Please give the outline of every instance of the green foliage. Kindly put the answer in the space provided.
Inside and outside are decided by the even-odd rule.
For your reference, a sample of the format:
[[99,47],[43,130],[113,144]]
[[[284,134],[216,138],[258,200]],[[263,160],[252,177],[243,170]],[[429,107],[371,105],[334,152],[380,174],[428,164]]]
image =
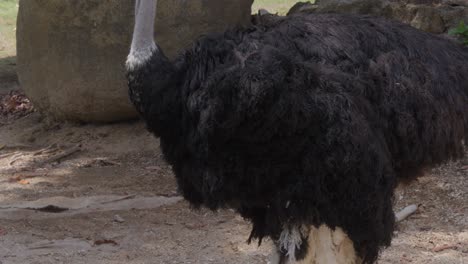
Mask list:
[[16,33],[15,29],[16,27],[16,18],[18,10],[18,0],[0,0],[0,91],[4,81],[8,82],[16,79],[16,41],[15,37]]
[[15,54],[15,38],[16,18],[18,10],[18,0],[0,0],[0,58],[8,57]]
[[468,25],[465,24],[464,21],[461,21],[459,25],[455,28],[449,31],[449,34],[452,35],[459,37],[464,45],[468,46]]

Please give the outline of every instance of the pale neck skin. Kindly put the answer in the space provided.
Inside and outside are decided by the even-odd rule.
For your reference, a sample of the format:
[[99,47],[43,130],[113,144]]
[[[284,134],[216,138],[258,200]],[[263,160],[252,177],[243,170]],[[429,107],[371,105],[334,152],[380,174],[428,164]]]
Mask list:
[[143,65],[151,56],[154,51],[158,49],[154,41],[154,24],[156,13],[157,0],[136,0],[135,5],[135,24],[130,52],[127,58],[126,64],[127,70],[132,70],[139,66]]

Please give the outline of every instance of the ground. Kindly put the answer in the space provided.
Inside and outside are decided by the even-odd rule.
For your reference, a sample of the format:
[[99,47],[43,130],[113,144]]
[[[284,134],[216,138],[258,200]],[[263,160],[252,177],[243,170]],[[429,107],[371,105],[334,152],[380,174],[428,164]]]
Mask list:
[[[180,197],[171,169],[163,160],[157,140],[148,133],[141,121],[104,125],[57,123],[49,121],[33,110],[29,101],[22,94],[14,73],[14,45],[6,43],[0,57],[0,264],[95,263],[103,264],[190,263],[242,263],[255,264],[266,263],[270,248],[269,240],[260,246],[246,244],[251,225],[229,210],[214,212],[192,209]],[[398,188],[394,208],[398,210],[410,204],[420,205],[417,212],[399,224],[391,247],[383,251],[379,264],[415,263],[452,264],[468,263],[468,158],[432,170],[416,182]],[[0,20],[4,2],[9,2],[13,13],[15,6],[12,0],[0,0]],[[11,16],[2,23],[14,31]],[[0,21],[0,33],[5,29]]]
[[[269,246],[268,242],[259,247],[246,244],[250,225],[228,209],[215,213],[204,210],[199,211],[193,210],[179,196],[171,169],[162,159],[157,140],[147,133],[141,121],[108,125],[48,123],[36,111],[17,119],[12,117],[3,121],[0,132],[0,264],[49,263],[266,263]],[[468,160],[466,159],[433,170],[417,182],[399,188],[396,197],[395,209],[400,209],[409,204],[421,204],[418,212],[399,224],[392,246],[383,252],[380,263],[444,263],[457,264],[468,263]],[[43,208],[51,204],[70,210],[53,213],[61,208]],[[75,151],[68,156],[60,155],[69,150]]]

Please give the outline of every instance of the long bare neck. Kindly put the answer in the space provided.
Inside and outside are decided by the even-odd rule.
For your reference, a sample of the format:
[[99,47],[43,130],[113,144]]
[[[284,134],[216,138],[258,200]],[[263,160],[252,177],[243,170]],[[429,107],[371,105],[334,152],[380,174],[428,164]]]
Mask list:
[[132,70],[139,66],[143,65],[151,56],[153,52],[157,49],[157,47],[154,41],[154,24],[156,13],[157,0],[136,0],[135,11],[135,24],[130,52],[127,58],[126,65],[127,69]]

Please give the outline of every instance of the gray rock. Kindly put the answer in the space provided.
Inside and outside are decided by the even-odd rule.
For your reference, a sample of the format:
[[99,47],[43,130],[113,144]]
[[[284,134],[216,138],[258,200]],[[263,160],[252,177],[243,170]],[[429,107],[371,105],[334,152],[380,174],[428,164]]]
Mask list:
[[414,9],[414,15],[409,23],[414,27],[425,31],[439,34],[444,33],[447,29],[445,23],[443,19],[440,11],[430,6],[426,6],[422,5],[423,6],[418,6],[410,7],[408,10],[411,12],[412,9]]
[[468,1],[466,0],[439,0],[444,4],[454,6],[461,6],[468,7]]
[[419,29],[436,34],[441,34],[446,32],[457,25],[462,20],[468,23],[468,0],[408,0],[404,1],[398,0],[317,0],[316,4],[302,5],[293,7],[290,12],[332,12],[358,14],[367,14],[371,15],[382,16],[409,24]]
[[[132,0],[20,0],[17,30],[17,57],[19,81],[28,96],[32,100],[36,108],[53,119],[92,122],[110,122],[136,118],[136,113],[128,100],[125,76],[124,62],[130,46],[134,12]],[[195,38],[204,33],[224,30],[235,25],[249,23],[252,0],[159,0],[158,5],[158,12],[156,24],[156,38],[168,55],[172,57],[180,50],[190,44]]]
[[377,0],[317,0],[316,4],[318,7],[317,12],[335,12],[361,14],[375,14],[380,13],[383,7],[387,5],[387,1]]
[[304,12],[306,13],[310,13],[314,12],[318,5],[315,5],[310,2],[297,2],[296,4],[292,6],[292,7],[288,12],[287,14],[288,16],[296,13],[300,13]]
[[113,220],[115,220],[113,221],[119,223],[123,223],[126,221],[119,215],[115,215]]

